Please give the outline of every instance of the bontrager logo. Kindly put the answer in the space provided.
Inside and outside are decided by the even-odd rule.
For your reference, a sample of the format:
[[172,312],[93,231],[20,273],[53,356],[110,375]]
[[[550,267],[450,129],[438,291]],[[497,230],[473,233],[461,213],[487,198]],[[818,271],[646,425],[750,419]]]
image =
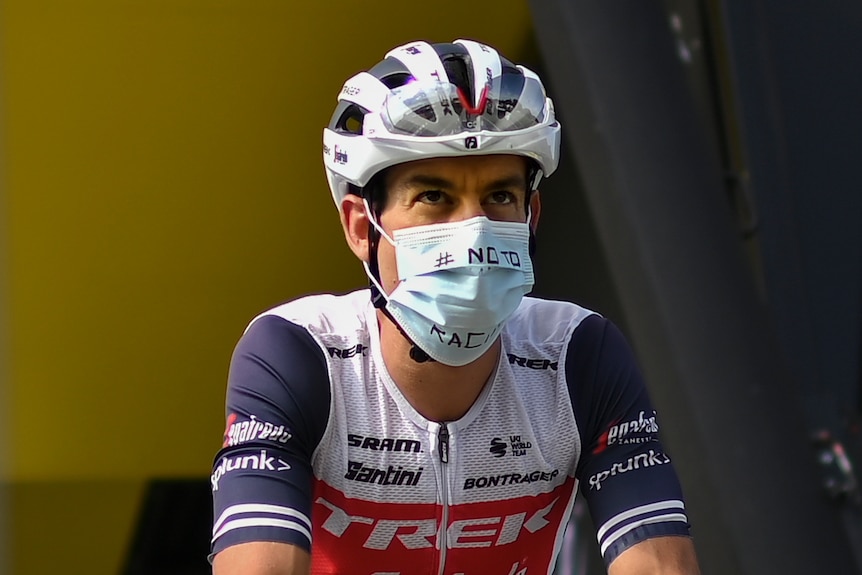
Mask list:
[[470,478],[466,478],[463,488],[465,490],[520,484],[527,484],[540,481],[549,482],[559,475],[559,470],[554,470],[547,472],[539,471],[539,470],[524,474],[516,473],[503,474],[492,476],[483,476]]
[[625,473],[634,470],[667,464],[671,461],[667,455],[661,452],[657,452],[653,450],[649,450],[649,452],[640,454],[630,458],[624,463],[617,462],[613,463],[610,469],[598,473],[589,478],[590,488],[599,491],[602,486],[602,482],[611,477]]
[[268,456],[266,449],[262,449],[259,454],[249,455],[239,455],[232,457],[222,459],[211,476],[212,491],[217,491],[220,480],[226,473],[240,469],[262,470],[278,472],[291,469],[291,466],[280,458]]
[[532,448],[532,443],[529,441],[522,441],[521,435],[509,435],[504,441],[501,437],[496,437],[491,440],[489,452],[496,457],[503,457],[508,452],[513,456],[521,456],[526,455],[528,449]]
[[375,483],[381,485],[404,485],[413,486],[417,485],[422,475],[423,467],[413,470],[407,470],[400,466],[395,467],[390,465],[385,469],[379,469],[364,465],[362,462],[348,461],[348,469],[344,477],[349,480],[366,483]]
[[234,413],[228,417],[227,428],[224,435],[224,440],[223,447],[235,446],[253,440],[263,440],[272,441],[281,444],[286,443],[292,436],[291,432],[283,425],[276,425],[272,423],[259,420],[256,416],[252,415],[249,420],[237,421],[238,416]]
[[408,452],[421,453],[421,442],[417,440],[397,438],[378,438],[353,434],[348,434],[347,441],[349,446],[376,451],[401,452]]
[[656,435],[659,430],[656,418],[655,410],[650,417],[644,417],[645,412],[641,411],[637,419],[620,423],[619,421],[612,423],[607,432],[601,436],[599,444],[593,451],[594,454],[603,452],[608,446],[616,444],[635,444],[646,443],[658,440]]
[[547,359],[530,359],[522,357],[509,353],[507,355],[510,364],[536,370],[545,370],[550,369],[554,371],[558,370],[558,362]]

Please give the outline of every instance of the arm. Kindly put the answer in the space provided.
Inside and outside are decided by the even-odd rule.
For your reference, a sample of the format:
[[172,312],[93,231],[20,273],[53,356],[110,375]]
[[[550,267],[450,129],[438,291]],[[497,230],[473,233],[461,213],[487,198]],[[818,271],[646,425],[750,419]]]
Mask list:
[[223,447],[216,457],[211,480],[213,494],[214,518],[211,560],[217,575],[304,575],[308,573],[312,535],[310,517],[313,486],[312,455],[328,424],[330,397],[329,379],[323,352],[306,330],[279,317],[265,315],[254,322],[239,341],[231,361],[226,404],[227,421]]
[[608,321],[598,316],[592,316],[584,321],[573,334],[566,360],[566,373],[581,440],[581,454],[576,473],[596,528],[601,554],[612,575],[698,575],[681,488],[669,456],[660,443],[658,419],[631,351],[621,333]]
[[310,571],[310,556],[308,552],[297,546],[289,544],[273,542],[250,542],[229,547],[225,549],[216,556],[213,562],[213,575],[253,574],[258,575],[307,575]]
[[642,575],[665,574],[700,575],[698,564],[692,539],[685,537],[658,537],[645,540],[623,551],[610,566],[609,575]]

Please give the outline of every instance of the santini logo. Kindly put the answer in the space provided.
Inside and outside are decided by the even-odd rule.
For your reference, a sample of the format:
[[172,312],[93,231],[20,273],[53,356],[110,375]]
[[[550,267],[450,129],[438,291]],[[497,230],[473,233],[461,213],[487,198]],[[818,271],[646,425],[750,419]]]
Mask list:
[[406,470],[401,466],[395,467],[390,465],[385,469],[379,469],[364,465],[362,462],[348,461],[348,470],[344,477],[349,480],[367,483],[375,483],[381,485],[405,485],[413,486],[417,485],[422,474],[424,467],[419,467],[416,471]]

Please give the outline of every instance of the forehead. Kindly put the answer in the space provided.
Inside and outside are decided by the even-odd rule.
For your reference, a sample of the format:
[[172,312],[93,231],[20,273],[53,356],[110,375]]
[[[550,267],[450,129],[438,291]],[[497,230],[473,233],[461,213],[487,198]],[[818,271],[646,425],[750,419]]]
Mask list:
[[520,186],[526,186],[527,160],[521,156],[506,154],[502,155],[464,156],[445,158],[435,158],[418,160],[397,165],[388,169],[386,187],[394,191],[400,188],[422,185],[423,181],[435,179],[447,182],[454,187],[470,185],[481,186],[501,181],[510,181]]

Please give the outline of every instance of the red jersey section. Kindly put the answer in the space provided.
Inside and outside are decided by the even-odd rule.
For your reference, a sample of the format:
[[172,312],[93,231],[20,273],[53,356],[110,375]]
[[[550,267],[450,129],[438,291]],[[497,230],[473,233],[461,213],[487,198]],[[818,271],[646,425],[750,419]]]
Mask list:
[[[447,507],[445,529],[441,529],[444,511],[440,504],[380,503],[350,498],[324,482],[316,479],[312,519],[312,575],[439,575],[441,561],[445,561],[444,575],[543,575],[549,572],[560,524],[567,520],[565,512],[575,487],[574,478],[569,479],[549,493],[500,501],[456,504]],[[446,541],[445,550],[440,549],[441,538]]]

